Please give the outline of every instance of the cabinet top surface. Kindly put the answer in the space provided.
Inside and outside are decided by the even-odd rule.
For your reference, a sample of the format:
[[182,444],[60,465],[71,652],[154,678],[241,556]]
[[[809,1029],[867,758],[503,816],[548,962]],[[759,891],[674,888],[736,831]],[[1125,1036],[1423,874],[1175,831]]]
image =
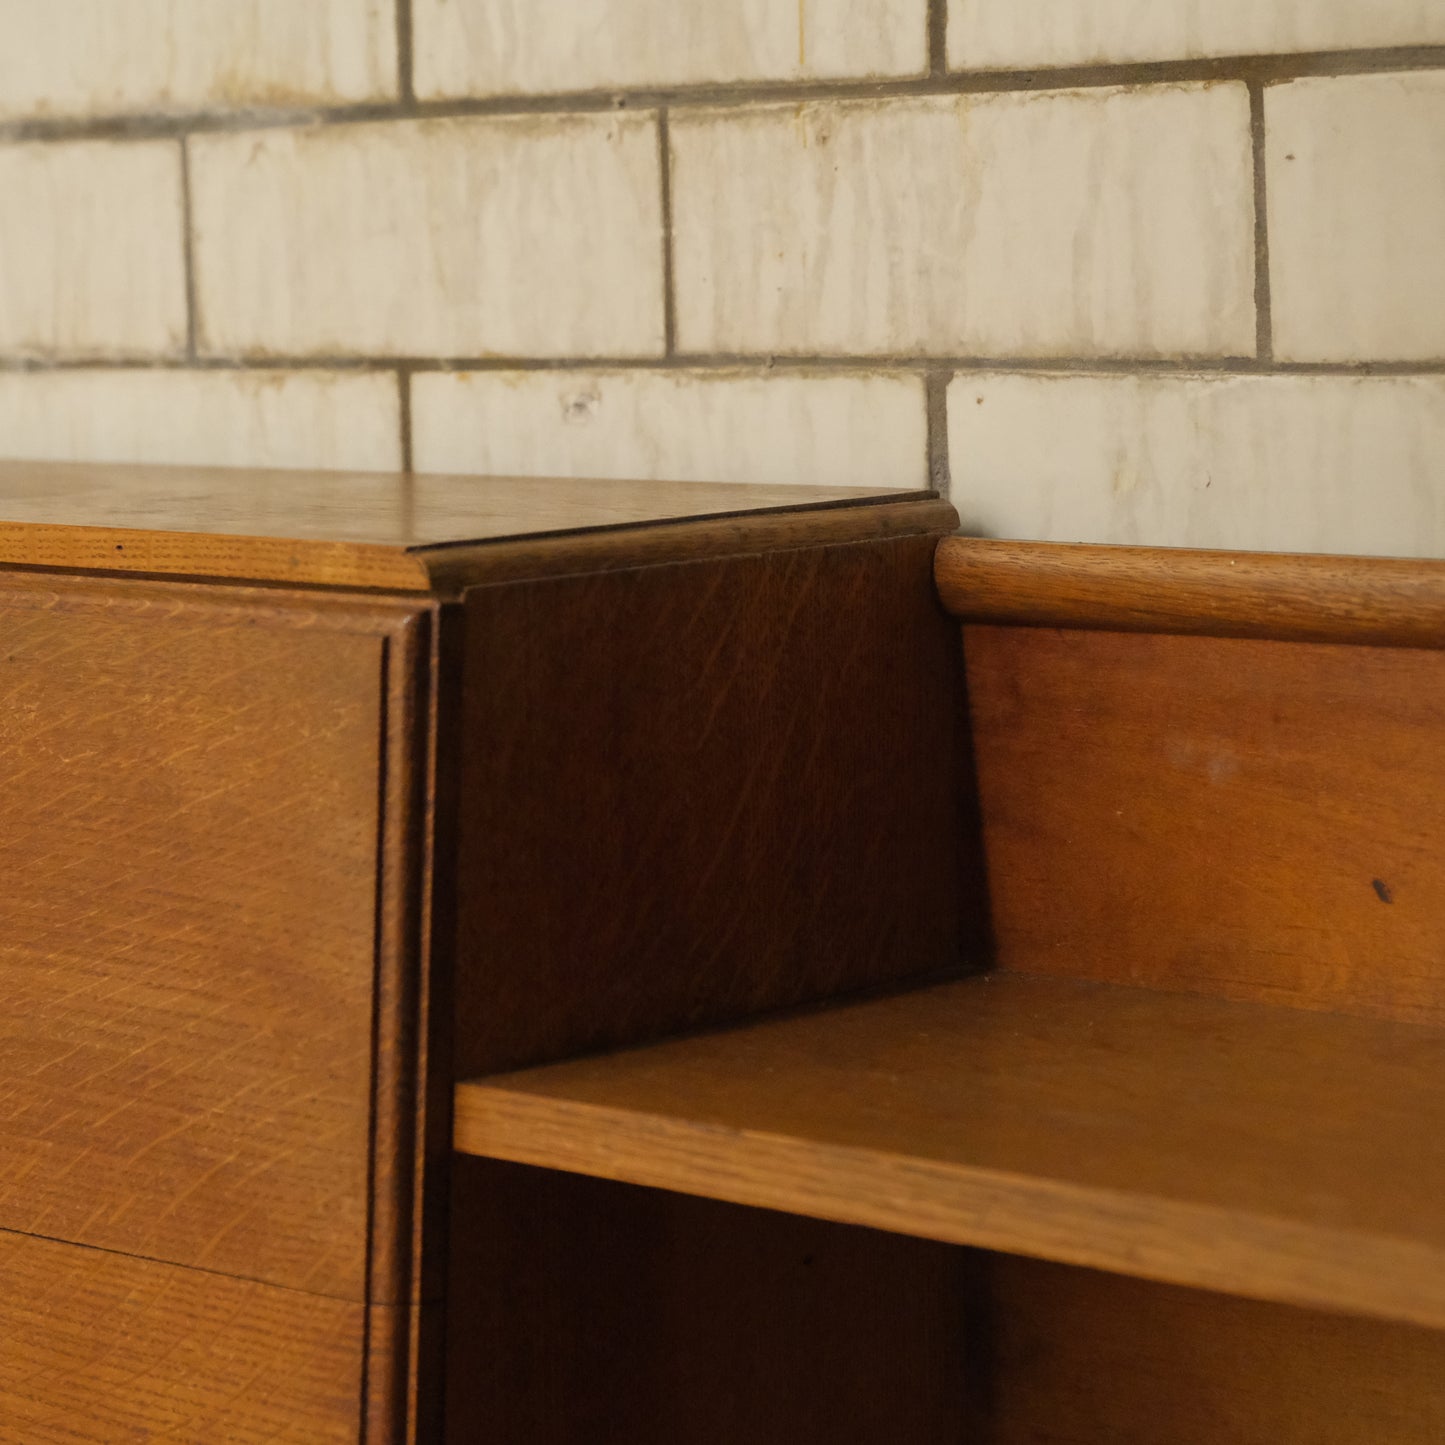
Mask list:
[[845,504],[921,501],[928,494],[839,487],[289,471],[249,469],[13,462],[0,462],[0,564],[184,575],[424,591],[445,577],[466,576],[458,560],[501,545],[679,522],[776,513],[809,516]]

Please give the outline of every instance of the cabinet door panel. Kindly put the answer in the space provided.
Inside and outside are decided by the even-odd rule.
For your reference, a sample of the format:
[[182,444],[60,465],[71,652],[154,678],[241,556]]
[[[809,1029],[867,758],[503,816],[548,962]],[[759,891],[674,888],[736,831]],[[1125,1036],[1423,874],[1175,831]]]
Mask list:
[[168,1265],[0,1232],[0,1445],[112,1445],[161,1439],[183,1445],[336,1445],[358,1439],[364,1306]]
[[52,593],[0,588],[0,1143],[0,1227],[350,1298],[365,1298],[383,637],[277,601],[209,601],[200,589],[60,586]]

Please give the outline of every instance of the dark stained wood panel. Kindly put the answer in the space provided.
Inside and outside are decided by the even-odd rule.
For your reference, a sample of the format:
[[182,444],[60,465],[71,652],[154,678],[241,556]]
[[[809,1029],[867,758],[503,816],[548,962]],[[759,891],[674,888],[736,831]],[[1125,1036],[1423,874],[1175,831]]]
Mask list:
[[246,600],[133,584],[28,589],[10,582],[0,594],[0,984],[7,1002],[0,1023],[0,1226],[356,1299],[365,1298],[383,636],[402,613],[343,616],[264,594]]
[[1212,992],[1229,997],[1445,1023],[1445,655],[1424,650],[968,625],[964,636],[998,960],[1006,968]]
[[971,833],[957,637],[931,591],[932,535],[898,540],[769,553],[471,590],[467,595],[458,860],[457,1067],[462,1075],[512,1067],[911,976],[956,972],[982,959],[984,916],[977,849]]
[[456,1145],[467,1152],[1258,1297],[1445,1326],[1445,1030],[1076,981],[988,973],[977,978],[459,1085]]
[[968,621],[1048,626],[1433,647],[1445,644],[1445,561],[1019,542],[952,537],[945,540],[936,555],[936,574],[941,599],[952,612]]
[[7,1445],[129,1445],[162,1440],[187,1445],[348,1445],[358,1439],[362,1385],[363,1305],[0,1231],[0,1441]]
[[929,1445],[974,1440],[968,1429],[968,1257],[961,1251],[904,1237],[488,1161],[461,1160],[456,1177],[456,1231],[448,1337],[448,1445],[512,1442],[542,1445]]
[[459,554],[468,547],[504,539],[637,526],[671,520],[764,511],[809,512],[843,502],[892,501],[924,494],[843,488],[602,480],[47,463],[0,461],[0,564],[190,575],[416,591],[430,590],[435,570],[451,575],[474,566]]
[[1404,1325],[1279,1306],[999,1255],[987,1256],[980,1267],[988,1302],[974,1316],[986,1332],[987,1365],[977,1369],[983,1423],[974,1439],[992,1445],[1300,1445],[1436,1445],[1445,1438],[1445,1335]]

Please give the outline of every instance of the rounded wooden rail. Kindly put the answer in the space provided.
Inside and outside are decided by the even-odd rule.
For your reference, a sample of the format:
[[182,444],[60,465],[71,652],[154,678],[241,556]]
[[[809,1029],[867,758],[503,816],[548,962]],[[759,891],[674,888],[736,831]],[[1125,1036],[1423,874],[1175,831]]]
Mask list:
[[1166,632],[1434,648],[1445,644],[1445,561],[1043,543],[950,537],[942,540],[935,561],[936,586],[945,608],[964,620],[1072,628]]

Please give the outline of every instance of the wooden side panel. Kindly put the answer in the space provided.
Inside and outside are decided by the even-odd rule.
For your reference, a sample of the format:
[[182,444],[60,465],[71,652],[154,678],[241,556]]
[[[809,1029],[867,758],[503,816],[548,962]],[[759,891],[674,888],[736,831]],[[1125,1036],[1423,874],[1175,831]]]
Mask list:
[[378,636],[266,623],[265,613],[215,613],[201,601],[135,610],[120,586],[116,597],[7,593],[0,617],[0,982],[6,1005],[0,1020],[0,1227],[364,1299],[383,640]]
[[976,1372],[987,1445],[1291,1445],[1435,1445],[1445,1437],[1445,1335],[1422,1329],[1272,1305],[1003,1256],[988,1256],[989,1306],[978,1315],[991,1342],[991,1359]]
[[1445,654],[1370,647],[968,625],[964,639],[998,958],[1005,967],[1426,1022],[1445,1018]]
[[451,1445],[511,1442],[547,1445],[954,1445],[969,1440],[964,1340],[968,1332],[967,1254],[903,1237],[488,1161],[461,1160],[456,1177],[457,1214],[468,1222],[456,1239],[450,1308],[447,1438]]
[[477,589],[468,594],[459,856],[458,1071],[467,1077],[903,978],[958,970],[982,954],[983,913],[964,791],[970,771],[952,732],[963,719],[956,637],[932,594],[932,536],[799,550]]
[[116,1445],[163,1440],[184,1445],[346,1445],[358,1439],[364,1306],[213,1274],[0,1232],[0,1445]]

